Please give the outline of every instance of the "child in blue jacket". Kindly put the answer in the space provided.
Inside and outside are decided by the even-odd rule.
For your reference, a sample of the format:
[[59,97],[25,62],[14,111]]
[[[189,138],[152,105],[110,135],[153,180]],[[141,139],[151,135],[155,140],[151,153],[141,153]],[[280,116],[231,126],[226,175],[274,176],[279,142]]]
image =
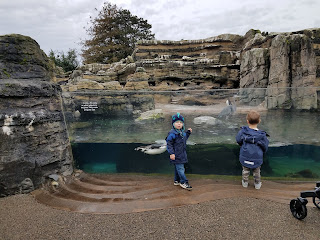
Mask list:
[[166,139],[167,145],[167,150],[170,155],[170,162],[174,164],[175,173],[174,174],[174,185],[179,186],[183,188],[188,190],[192,190],[192,188],[189,184],[187,179],[185,175],[185,171],[184,164],[188,162],[186,150],[186,142],[190,135],[192,131],[191,127],[185,132],[184,120],[183,116],[178,113],[172,116],[172,128],[168,134]]
[[239,159],[241,164],[243,168],[242,173],[242,187],[248,187],[248,182],[250,173],[250,169],[252,169],[253,173],[255,189],[261,189],[261,180],[260,169],[263,162],[263,154],[267,152],[268,148],[269,141],[267,138],[267,133],[258,129],[257,126],[261,122],[260,115],[257,111],[251,110],[247,115],[247,121],[248,125],[241,128],[236,137],[237,143],[241,146]]

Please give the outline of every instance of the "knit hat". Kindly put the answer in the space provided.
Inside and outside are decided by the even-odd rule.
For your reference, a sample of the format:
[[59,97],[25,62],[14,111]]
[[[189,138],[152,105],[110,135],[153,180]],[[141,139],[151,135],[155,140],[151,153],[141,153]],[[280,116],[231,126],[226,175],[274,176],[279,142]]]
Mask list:
[[176,121],[180,121],[184,123],[184,117],[179,113],[178,113],[172,116],[172,126]]

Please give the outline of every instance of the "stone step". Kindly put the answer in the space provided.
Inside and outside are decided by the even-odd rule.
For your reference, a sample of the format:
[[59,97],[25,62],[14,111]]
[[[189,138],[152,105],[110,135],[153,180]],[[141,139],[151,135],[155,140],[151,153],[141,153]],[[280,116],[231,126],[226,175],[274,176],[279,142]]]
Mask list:
[[227,180],[205,179],[198,178],[189,180],[194,190],[189,191],[173,185],[172,177],[158,176],[149,176],[114,174],[103,174],[99,175],[82,173],[78,176],[68,177],[65,182],[59,180],[59,187],[54,187],[49,183],[41,189],[36,190],[32,193],[37,200],[42,203],[55,208],[85,213],[97,213],[114,214],[136,212],[167,208],[197,203],[225,198],[244,197],[262,198],[283,203],[289,204],[290,200],[300,196],[300,191],[314,188],[314,183],[298,183],[294,184],[278,183],[270,181],[264,181],[260,190],[255,190],[252,182],[249,182],[249,188],[242,188],[241,181]]

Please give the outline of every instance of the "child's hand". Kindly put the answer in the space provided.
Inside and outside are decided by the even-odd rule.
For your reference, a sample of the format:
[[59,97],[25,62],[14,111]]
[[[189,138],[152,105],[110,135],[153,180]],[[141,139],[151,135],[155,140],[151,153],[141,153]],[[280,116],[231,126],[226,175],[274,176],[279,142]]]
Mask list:
[[175,154],[171,154],[170,157],[171,160],[175,160]]
[[192,128],[189,128],[188,131],[190,131],[192,134]]

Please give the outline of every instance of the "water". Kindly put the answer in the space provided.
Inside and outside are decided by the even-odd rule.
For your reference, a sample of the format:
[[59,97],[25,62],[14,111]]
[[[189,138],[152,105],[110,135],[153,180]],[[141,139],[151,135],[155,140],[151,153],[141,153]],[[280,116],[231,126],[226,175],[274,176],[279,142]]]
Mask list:
[[[74,93],[69,99],[65,99],[65,114],[74,157],[77,167],[87,172],[100,173],[172,173],[172,167],[169,163],[167,152],[157,155],[149,155],[133,150],[137,147],[154,143],[159,140],[164,140],[171,128],[171,115],[179,112],[184,116],[186,128],[192,128],[193,132],[188,141],[188,153],[189,163],[186,167],[187,173],[202,174],[241,175],[241,167],[238,160],[239,148],[235,141],[235,137],[241,126],[247,125],[246,120],[246,115],[249,109],[254,109],[259,111],[261,115],[261,122],[258,127],[269,134],[269,150],[265,157],[262,172],[263,176],[280,177],[316,178],[320,177],[319,157],[320,153],[320,116],[318,112],[297,110],[266,109],[263,98],[252,99],[253,96],[261,96],[258,94],[248,93],[247,99],[236,90],[214,91],[199,93],[185,92],[171,92],[167,93],[157,92],[140,93],[136,92],[124,93],[120,91],[112,94],[102,92],[98,93]],[[236,113],[227,117],[219,118],[219,113],[226,107],[225,103],[228,98],[234,99],[237,103]],[[156,119],[138,120],[139,115],[135,111],[142,113],[151,109],[158,109],[162,110],[162,116]],[[82,111],[81,106],[88,101],[96,102],[95,111]],[[81,113],[79,118],[72,117],[77,109]]]
[[[69,134],[72,142],[79,143],[141,143],[150,144],[160,139],[165,139],[171,127],[171,114],[166,114],[164,118],[148,121],[136,121],[134,117],[124,116],[117,118],[93,118],[87,121],[68,122]],[[270,136],[270,145],[275,146],[297,144],[320,145],[319,137],[320,135],[320,118],[319,113],[315,112],[285,111],[270,111],[261,113],[261,123],[258,128],[267,131]],[[236,143],[234,139],[241,126],[246,125],[246,113],[239,113],[227,119],[221,119],[217,118],[217,114],[202,114],[185,113],[181,112],[186,120],[186,128],[192,127],[193,132],[189,140],[198,144],[213,144],[211,143],[232,144]],[[195,121],[200,116],[207,116],[216,118],[216,123],[200,123]]]
[[270,167],[272,171],[272,176],[296,177],[315,178],[320,178],[320,146],[309,145],[299,144],[297,145],[293,145],[277,147],[271,147],[266,155],[267,162]]
[[[78,168],[91,173],[152,173],[173,174],[173,166],[169,163],[168,152],[157,155],[149,155],[133,149],[144,145],[140,143],[74,143],[72,146],[74,157]],[[316,178],[320,177],[320,146],[298,144],[294,145],[275,147],[270,147],[264,159],[264,163],[262,166],[262,175],[272,177]],[[209,174],[222,175],[241,175],[241,166],[238,160],[239,156],[239,146],[232,144],[197,144],[197,145],[188,145],[187,150],[189,162],[186,166],[186,173],[199,174],[205,175]]]

